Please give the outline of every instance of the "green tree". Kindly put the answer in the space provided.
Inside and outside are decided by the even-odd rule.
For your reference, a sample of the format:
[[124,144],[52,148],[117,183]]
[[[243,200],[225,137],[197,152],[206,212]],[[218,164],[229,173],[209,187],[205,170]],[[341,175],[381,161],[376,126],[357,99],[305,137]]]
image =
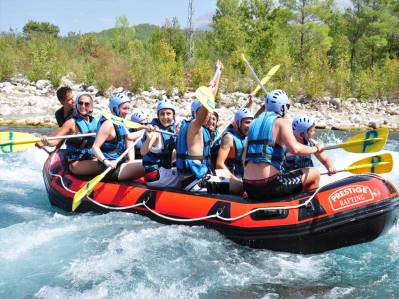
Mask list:
[[218,0],[216,6],[216,12],[213,18],[212,26],[213,30],[213,41],[211,45],[224,61],[232,56],[238,56],[233,53],[235,52],[243,52],[245,48],[245,42],[246,38],[245,33],[242,29],[240,22],[241,18],[240,1],[236,0]]
[[129,43],[135,39],[135,30],[133,26],[129,26],[129,24],[128,20],[126,16],[121,16],[117,18],[116,22],[115,29],[112,41],[112,45],[115,50],[119,53],[125,55],[128,53],[129,49]]
[[312,49],[325,53],[330,49],[332,40],[329,34],[330,27],[325,23],[325,19],[330,16],[332,3],[328,0],[283,0],[282,4],[293,12],[293,17],[291,20],[292,28],[291,35],[293,39],[291,44],[295,47],[296,43],[299,45],[296,51],[295,51],[300,63],[303,63],[306,58],[305,55]]
[[24,25],[23,30],[23,32],[26,37],[30,38],[32,35],[37,34],[47,34],[54,37],[57,37],[59,33],[59,27],[55,25],[48,22],[39,22],[31,20],[30,20]]

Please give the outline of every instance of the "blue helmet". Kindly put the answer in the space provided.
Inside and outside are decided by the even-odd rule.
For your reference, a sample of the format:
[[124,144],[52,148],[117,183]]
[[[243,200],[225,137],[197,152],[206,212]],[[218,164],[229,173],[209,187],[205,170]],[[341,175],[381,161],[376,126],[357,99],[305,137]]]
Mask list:
[[304,138],[304,139],[308,141],[309,139],[308,134],[308,130],[315,125],[315,122],[313,118],[305,116],[298,116],[293,120],[292,125],[293,132],[295,136],[300,137],[302,133]]
[[115,116],[120,116],[119,110],[119,106],[122,104],[130,101],[129,97],[123,93],[118,93],[110,98],[109,103],[109,108],[112,114],[117,115]]
[[161,100],[158,104],[156,109],[157,111],[157,116],[161,110],[166,109],[171,109],[175,115],[176,113],[176,109],[175,105],[172,104],[169,100],[165,99],[166,100]]
[[198,109],[202,106],[201,102],[198,100],[194,100],[196,101],[192,102],[191,108],[191,112],[192,118],[196,119],[196,113]]
[[277,89],[270,92],[269,92],[265,98],[265,106],[267,111],[274,112],[278,114],[283,117],[290,106],[288,97],[286,93],[282,90],[281,89]]
[[[78,93],[77,93],[75,97],[74,110],[74,111],[77,115],[79,112],[78,108],[79,102],[80,97],[85,96],[86,96],[90,97],[91,101],[91,105],[93,109],[93,99],[91,94],[86,92],[80,92]],[[90,111],[89,114],[90,114],[94,111]]]
[[239,110],[235,113],[234,121],[236,125],[239,130],[241,129],[242,120],[246,118],[254,118],[254,116],[252,112],[248,109],[247,108],[243,108]]
[[147,119],[148,119],[148,115],[144,112],[141,110],[136,110],[132,113],[131,117],[131,121],[138,123],[139,123]]

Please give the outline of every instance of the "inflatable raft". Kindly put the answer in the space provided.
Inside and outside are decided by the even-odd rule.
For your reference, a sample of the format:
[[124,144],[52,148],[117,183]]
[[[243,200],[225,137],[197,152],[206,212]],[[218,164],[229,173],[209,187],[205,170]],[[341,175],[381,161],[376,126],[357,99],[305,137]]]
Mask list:
[[[390,182],[376,175],[356,175],[338,181],[311,192],[298,194],[276,200],[265,198],[265,202],[254,202],[235,196],[192,193],[169,189],[148,189],[142,181],[126,182],[100,182],[89,196],[83,200],[77,212],[107,212],[117,210],[142,214],[156,221],[166,224],[200,225],[217,230],[231,240],[250,247],[305,254],[318,253],[342,247],[370,241],[375,239],[396,223],[399,209],[398,191]],[[44,180],[51,204],[67,211],[71,211],[73,195],[91,178],[76,177],[67,172],[62,150],[50,155],[43,167]]]

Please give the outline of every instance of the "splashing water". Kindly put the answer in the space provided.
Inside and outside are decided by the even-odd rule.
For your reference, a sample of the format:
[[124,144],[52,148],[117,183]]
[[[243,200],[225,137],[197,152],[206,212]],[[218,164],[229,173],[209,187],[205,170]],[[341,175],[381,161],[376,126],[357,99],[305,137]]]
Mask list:
[[[52,207],[48,201],[40,170],[48,154],[32,148],[24,152],[0,157],[0,248],[0,298],[160,298],[227,298],[357,298],[370,297],[393,298],[399,296],[397,282],[399,278],[399,228],[395,227],[387,234],[370,243],[353,246],[317,255],[307,256],[252,249],[234,244],[215,231],[201,227],[165,226],[139,215],[125,213],[91,214],[69,214]],[[399,134],[392,134],[386,149],[393,154],[395,163],[393,172],[384,176],[398,186]],[[367,155],[350,154],[337,149],[328,153],[339,169]],[[344,132],[322,132],[319,137],[326,144],[341,142],[348,137]],[[325,176],[321,183],[325,184],[338,178]]]

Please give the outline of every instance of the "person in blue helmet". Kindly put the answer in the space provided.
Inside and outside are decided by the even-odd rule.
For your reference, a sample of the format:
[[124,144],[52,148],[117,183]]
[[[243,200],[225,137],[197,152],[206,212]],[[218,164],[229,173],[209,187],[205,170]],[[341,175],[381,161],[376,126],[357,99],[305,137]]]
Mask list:
[[[99,119],[96,139],[93,145],[93,152],[97,158],[99,164],[103,171],[110,166],[113,170],[108,173],[106,177],[109,180],[116,180],[120,181],[125,180],[133,180],[143,176],[144,175],[144,171],[141,160],[135,160],[132,154],[135,151],[131,151],[128,155],[128,157],[123,159],[118,163],[116,161],[131,144],[135,138],[134,137],[140,133],[129,133],[125,127],[113,123],[103,116]],[[129,112],[130,106],[130,100],[128,96],[122,93],[118,93],[118,94],[110,98],[109,107],[111,113],[117,117],[126,118]]]
[[[315,122],[313,118],[305,116],[298,116],[293,120],[292,125],[293,133],[295,137],[298,142],[307,146],[314,146],[316,142],[312,141],[316,131],[315,128]],[[297,156],[287,153],[285,160],[284,167],[285,171],[287,172],[302,168],[314,166],[311,155]],[[329,175],[336,174],[336,169],[332,161],[325,152],[315,153],[316,158],[324,165],[327,170]]]
[[169,187],[173,188],[178,186],[179,180],[176,168],[172,167],[173,161],[175,157],[176,137],[168,134],[157,132],[158,129],[172,133],[176,133],[176,123],[175,119],[176,111],[176,107],[168,100],[161,100],[157,105],[157,117],[152,120],[143,138],[143,144],[141,148],[141,154],[143,158],[143,166],[145,170],[145,174],[144,178],[148,186],[153,187]]
[[[210,133],[205,127],[209,118],[208,110],[203,106],[199,100],[195,100],[192,104],[191,109],[193,119],[182,122],[177,140],[176,153],[176,165],[180,179],[180,186],[183,190],[190,191],[201,191],[206,187],[202,186],[202,182],[211,171],[210,166],[210,149],[211,137]],[[219,86],[220,77],[219,75],[215,81],[210,83],[210,87],[215,97]],[[221,69],[222,65],[218,60],[217,64]]]
[[[69,169],[74,175],[93,175],[100,172],[97,161],[93,160],[92,147],[95,137],[83,137],[81,138],[71,138],[66,140],[66,157]],[[91,95],[87,93],[80,93],[76,95],[74,112],[71,118],[64,123],[61,128],[57,130],[54,136],[60,136],[76,134],[94,133],[97,129],[97,120],[92,116],[93,104],[93,100]],[[41,143],[37,146],[58,146],[63,143],[63,139],[55,140],[48,140],[47,136],[43,136]]]
[[[149,124],[148,116],[144,111],[137,109],[132,114],[130,120],[133,122],[141,124],[141,125],[146,126]],[[134,154],[135,159],[142,159],[142,154],[141,156],[140,150],[143,144],[143,142],[142,138],[145,132],[145,129],[129,129],[130,133],[136,132],[140,132],[140,135],[134,137],[133,143],[137,138],[140,139],[135,145],[135,156]]]
[[300,143],[296,140],[292,130],[292,124],[286,117],[290,104],[287,94],[282,90],[279,89],[269,92],[265,98],[265,104],[266,112],[264,112],[251,123],[248,133],[246,146],[244,150],[243,159],[245,162],[243,182],[244,184],[244,190],[250,200],[260,200],[265,201],[269,200],[306,190],[310,190],[318,187],[320,178],[320,173],[318,169],[314,167],[299,169],[286,173],[284,169],[285,147],[293,154],[301,156],[319,153],[323,151],[323,145],[307,146]]
[[247,138],[249,127],[254,117],[253,113],[247,108],[239,109],[235,114],[234,121],[223,134],[221,138],[221,145],[219,146],[216,164],[216,169],[225,169],[229,173],[231,178],[239,181],[242,179],[244,172],[242,157],[243,152]]

